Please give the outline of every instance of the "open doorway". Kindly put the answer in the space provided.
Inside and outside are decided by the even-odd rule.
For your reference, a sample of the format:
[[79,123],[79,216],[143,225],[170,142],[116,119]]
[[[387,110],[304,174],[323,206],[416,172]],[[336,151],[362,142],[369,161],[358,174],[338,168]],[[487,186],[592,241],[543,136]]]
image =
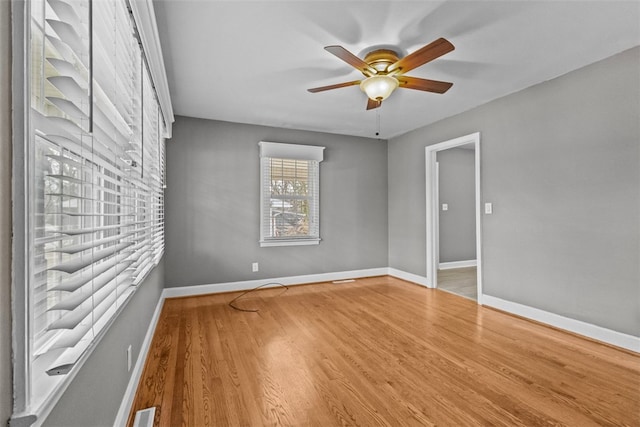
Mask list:
[[479,132],[426,147],[427,255],[427,280],[431,287],[438,287],[482,303],[480,203],[480,187]]
[[437,169],[437,187],[436,191],[437,197],[436,209],[438,213],[436,233],[437,243],[437,267],[436,280],[437,288],[477,301],[477,273],[475,207],[475,143],[470,143],[459,146],[436,151]]

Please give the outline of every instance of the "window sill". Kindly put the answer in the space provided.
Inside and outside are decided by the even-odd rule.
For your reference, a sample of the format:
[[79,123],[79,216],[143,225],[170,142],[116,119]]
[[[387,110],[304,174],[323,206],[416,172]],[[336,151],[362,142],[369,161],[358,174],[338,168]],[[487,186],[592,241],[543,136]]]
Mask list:
[[289,246],[295,246],[318,245],[320,242],[320,238],[314,239],[304,239],[276,240],[272,240],[260,241],[260,247],[266,247]]

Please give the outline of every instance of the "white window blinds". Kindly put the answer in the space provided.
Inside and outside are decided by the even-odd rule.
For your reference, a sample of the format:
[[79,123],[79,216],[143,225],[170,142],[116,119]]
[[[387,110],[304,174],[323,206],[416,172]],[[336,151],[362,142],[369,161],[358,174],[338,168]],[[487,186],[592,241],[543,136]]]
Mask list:
[[324,147],[266,142],[259,142],[261,162],[261,231],[260,242],[261,246],[271,246],[317,244],[320,240],[319,195],[319,164],[323,159]]
[[43,395],[51,383],[42,376],[68,373],[161,257],[164,246],[164,141],[161,136],[160,109],[125,0],[46,0],[31,2],[29,87],[30,101],[27,176],[28,202],[28,315],[30,319],[29,359],[31,366],[31,390]]

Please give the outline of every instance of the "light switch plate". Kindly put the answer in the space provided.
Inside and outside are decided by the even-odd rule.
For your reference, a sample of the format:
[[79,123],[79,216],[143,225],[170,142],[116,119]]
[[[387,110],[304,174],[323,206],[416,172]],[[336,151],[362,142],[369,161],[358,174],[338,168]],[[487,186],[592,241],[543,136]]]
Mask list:
[[448,204],[444,203],[442,205],[442,211],[448,211]]
[[485,203],[484,208],[485,215],[486,214],[492,214],[492,203]]

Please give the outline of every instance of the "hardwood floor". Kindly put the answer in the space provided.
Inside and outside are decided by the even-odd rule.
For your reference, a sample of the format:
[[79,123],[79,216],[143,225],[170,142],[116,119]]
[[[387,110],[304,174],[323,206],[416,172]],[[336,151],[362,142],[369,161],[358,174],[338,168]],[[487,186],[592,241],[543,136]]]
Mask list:
[[477,267],[465,267],[461,268],[438,270],[437,285],[438,289],[442,290],[477,301]]
[[483,425],[522,426],[552,425],[585,426],[640,426],[640,356],[478,305],[474,302],[439,290],[429,289],[386,276],[339,284],[326,283],[258,291],[237,302],[239,307],[260,309],[257,313],[235,311],[226,304],[238,293],[169,299],[164,304],[131,412],[156,405],[155,426],[460,426]]

